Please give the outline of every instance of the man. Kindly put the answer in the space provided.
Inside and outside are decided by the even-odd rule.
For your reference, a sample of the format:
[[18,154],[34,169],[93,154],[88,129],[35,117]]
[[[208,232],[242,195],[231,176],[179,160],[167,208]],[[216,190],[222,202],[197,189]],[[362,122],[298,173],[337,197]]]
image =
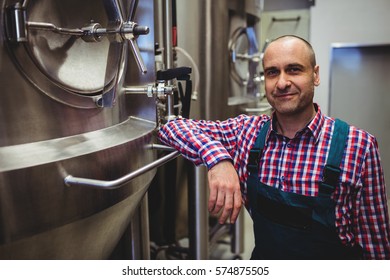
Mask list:
[[219,222],[235,222],[243,200],[254,222],[255,244],[251,259],[390,259],[390,229],[384,178],[376,138],[364,131],[324,115],[317,104],[313,103],[314,88],[320,84],[319,70],[312,47],[307,41],[295,36],[282,36],[269,44],[263,58],[266,97],[274,110],[273,115],[249,116],[242,115],[223,121],[190,120],[179,118],[166,124],[158,133],[161,141],[179,150],[181,154],[198,165],[204,163],[207,167],[210,192],[209,211],[213,214],[220,213]]

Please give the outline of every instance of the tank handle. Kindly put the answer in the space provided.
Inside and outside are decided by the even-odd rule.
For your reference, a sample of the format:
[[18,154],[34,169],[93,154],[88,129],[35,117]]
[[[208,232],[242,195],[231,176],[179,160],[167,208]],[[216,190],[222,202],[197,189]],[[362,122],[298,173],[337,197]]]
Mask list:
[[[101,189],[105,189],[109,190],[112,189],[116,189],[127,183],[133,179],[151,170],[158,167],[179,156],[181,154],[177,151],[173,151],[161,158],[134,171],[123,176],[117,179],[109,181],[92,179],[76,177],[69,175],[65,177],[64,181],[66,186],[82,186]],[[162,145],[152,144],[152,148],[156,148],[166,150],[174,150],[173,148],[167,147]]]

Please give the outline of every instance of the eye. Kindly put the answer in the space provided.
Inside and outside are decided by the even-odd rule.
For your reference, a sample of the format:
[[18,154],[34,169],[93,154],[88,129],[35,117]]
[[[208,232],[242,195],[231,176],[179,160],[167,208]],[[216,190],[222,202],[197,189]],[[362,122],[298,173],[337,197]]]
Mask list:
[[300,67],[296,66],[293,66],[286,69],[286,71],[287,73],[294,74],[300,73],[302,70]]
[[269,69],[265,71],[265,76],[268,77],[273,77],[278,75],[279,73],[280,72],[276,69]]

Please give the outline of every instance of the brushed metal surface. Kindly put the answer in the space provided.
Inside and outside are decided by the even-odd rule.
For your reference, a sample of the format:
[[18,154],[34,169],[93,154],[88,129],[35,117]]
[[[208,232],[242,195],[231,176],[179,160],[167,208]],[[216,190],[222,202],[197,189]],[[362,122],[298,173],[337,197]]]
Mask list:
[[[0,19],[0,80],[1,84],[0,105],[0,259],[95,259],[108,258],[125,231],[147,190],[156,170],[151,170],[114,190],[100,190],[89,188],[65,186],[64,179],[67,175],[104,180],[113,180],[157,160],[157,152],[147,147],[155,142],[154,135],[156,116],[155,100],[143,96],[125,96],[122,90],[124,86],[149,84],[155,82],[154,63],[154,9],[152,0],[139,1],[134,20],[150,28],[150,32],[137,40],[142,57],[148,70],[147,74],[141,74],[126,42],[120,42],[122,53],[116,58],[119,62],[108,75],[119,75],[115,85],[117,94],[113,108],[97,108],[95,102],[105,84],[106,64],[112,59],[107,55],[108,41],[88,43],[72,36],[37,30],[28,30],[28,39],[25,43],[7,41],[5,22],[7,7],[19,1],[2,0]],[[26,4],[26,17],[28,21],[52,23],[60,27],[79,28],[92,21],[110,25],[113,18],[109,7],[119,5],[123,17],[128,18],[133,0],[78,1],[37,0],[18,2]]]
[[73,259],[107,259],[128,225],[131,221],[131,217],[138,203],[144,195],[142,188],[124,200],[95,214],[82,219],[78,219],[72,222],[46,230],[34,235],[30,235],[13,242],[9,242],[0,246],[0,259]]
[[124,122],[107,128],[82,134],[42,141],[4,147],[0,147],[0,158],[7,159],[0,162],[0,171],[5,171],[26,168],[71,158],[96,152],[105,149],[111,148],[135,140],[141,136],[149,134],[154,131],[155,123],[134,118],[130,118]]
[[[47,162],[44,158],[41,163],[34,166],[0,172],[0,221],[1,225],[0,242],[0,259],[7,255],[7,249],[15,242],[38,235],[89,217],[116,205],[116,204],[133,196],[136,196],[130,200],[135,205],[129,205],[127,209],[129,217],[124,222],[128,221],[142,196],[136,193],[145,193],[150,182],[154,175],[155,169],[134,179],[119,189],[113,190],[99,190],[81,187],[67,187],[64,182],[64,178],[69,174],[81,177],[90,177],[100,179],[114,179],[151,162],[155,161],[155,152],[150,150],[142,151],[142,148],[152,141],[152,133],[146,133],[125,143],[110,147],[86,154],[78,149],[74,149],[80,152],[79,156],[64,157],[59,160]],[[72,238],[80,234],[85,235],[83,231],[77,231],[62,240],[62,246],[67,247]],[[100,234],[97,228],[95,233],[89,237],[97,242],[104,242],[99,237],[108,239],[113,237]],[[89,138],[89,143],[103,141],[105,137],[98,137],[94,139]],[[71,150],[72,141],[68,147],[62,145],[63,151]],[[50,247],[55,252],[64,248],[54,246]],[[18,256],[17,252],[13,252],[13,256]],[[120,230],[126,225],[121,225]],[[29,250],[28,246],[23,250]]]

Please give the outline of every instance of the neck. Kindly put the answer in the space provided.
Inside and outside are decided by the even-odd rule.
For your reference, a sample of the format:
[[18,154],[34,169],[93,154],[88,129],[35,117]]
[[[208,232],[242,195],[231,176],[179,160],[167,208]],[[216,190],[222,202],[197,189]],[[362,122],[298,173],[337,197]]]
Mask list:
[[276,126],[278,133],[279,133],[291,139],[295,137],[296,133],[304,128],[314,117],[316,113],[316,112],[313,105],[312,109],[307,112],[303,114],[291,115],[286,115],[280,114],[276,112],[277,121]]

